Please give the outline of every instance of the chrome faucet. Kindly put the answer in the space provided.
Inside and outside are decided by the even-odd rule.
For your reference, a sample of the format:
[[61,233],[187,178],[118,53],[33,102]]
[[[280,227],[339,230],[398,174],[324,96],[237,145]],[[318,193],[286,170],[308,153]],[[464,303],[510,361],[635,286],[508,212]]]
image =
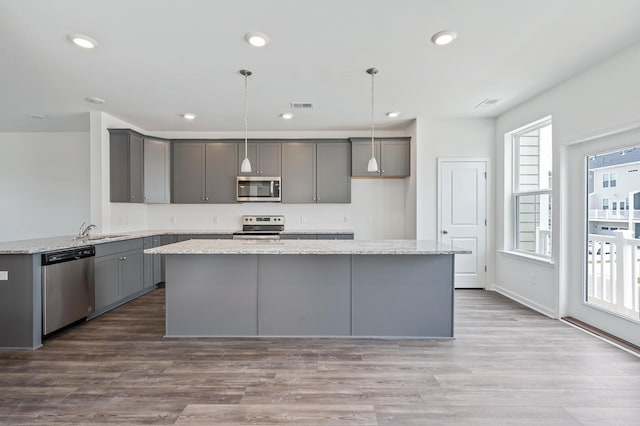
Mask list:
[[85,227],[85,222],[83,222],[80,227],[79,230],[78,238],[80,239],[88,237],[91,230],[96,229],[96,225],[92,224],[90,224]]

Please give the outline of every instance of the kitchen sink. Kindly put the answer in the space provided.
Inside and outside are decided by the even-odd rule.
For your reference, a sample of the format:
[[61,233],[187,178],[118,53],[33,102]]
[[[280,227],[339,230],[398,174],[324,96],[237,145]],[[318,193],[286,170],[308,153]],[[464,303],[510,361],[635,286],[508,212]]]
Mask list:
[[82,240],[89,241],[99,241],[109,239],[122,237],[126,237],[128,235],[126,234],[111,234],[107,235],[98,235],[90,236],[82,238]]

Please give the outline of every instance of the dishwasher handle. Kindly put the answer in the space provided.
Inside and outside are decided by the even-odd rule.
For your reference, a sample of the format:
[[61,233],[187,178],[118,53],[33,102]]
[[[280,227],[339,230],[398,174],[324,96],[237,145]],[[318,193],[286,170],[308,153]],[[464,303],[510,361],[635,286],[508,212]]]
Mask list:
[[95,246],[84,246],[78,248],[63,250],[52,252],[42,254],[42,264],[43,266],[55,264],[65,262],[72,261],[95,256]]

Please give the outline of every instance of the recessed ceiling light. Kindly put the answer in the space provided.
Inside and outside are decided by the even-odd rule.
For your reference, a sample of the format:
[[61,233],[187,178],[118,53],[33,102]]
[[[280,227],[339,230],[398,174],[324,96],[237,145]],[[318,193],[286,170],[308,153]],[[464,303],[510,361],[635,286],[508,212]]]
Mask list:
[[255,47],[262,47],[266,45],[269,41],[269,39],[265,34],[257,32],[251,32],[246,34],[245,33],[245,38],[248,43]]
[[104,99],[96,97],[86,97],[85,100],[86,101],[90,103],[99,104],[105,104],[107,101]]
[[285,120],[289,120],[293,118],[293,115],[294,114],[286,112],[288,113],[284,113],[280,114],[280,117]]
[[400,112],[394,111],[390,112],[388,112],[386,113],[387,117],[392,118],[397,118],[400,114]]
[[187,120],[194,120],[196,117],[196,115],[192,113],[184,113],[180,115]]
[[435,34],[431,37],[431,41],[438,46],[442,46],[447,45],[454,41],[457,37],[457,33],[449,30],[444,30],[446,31],[441,31]]
[[69,34],[68,39],[78,46],[87,49],[92,49],[97,46],[97,42],[93,39],[85,35],[79,34]]
[[48,117],[46,116],[41,114],[29,113],[31,114],[27,114],[27,117],[31,119],[44,119]]

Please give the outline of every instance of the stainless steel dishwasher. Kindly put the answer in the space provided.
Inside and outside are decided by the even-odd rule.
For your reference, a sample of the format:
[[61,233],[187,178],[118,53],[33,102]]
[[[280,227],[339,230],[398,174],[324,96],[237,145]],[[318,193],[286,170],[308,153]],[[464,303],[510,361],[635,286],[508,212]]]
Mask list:
[[46,335],[78,320],[87,317],[94,309],[95,296],[94,291],[94,263],[95,249],[92,245],[83,247],[46,253],[42,254],[42,309],[43,329],[42,334]]

